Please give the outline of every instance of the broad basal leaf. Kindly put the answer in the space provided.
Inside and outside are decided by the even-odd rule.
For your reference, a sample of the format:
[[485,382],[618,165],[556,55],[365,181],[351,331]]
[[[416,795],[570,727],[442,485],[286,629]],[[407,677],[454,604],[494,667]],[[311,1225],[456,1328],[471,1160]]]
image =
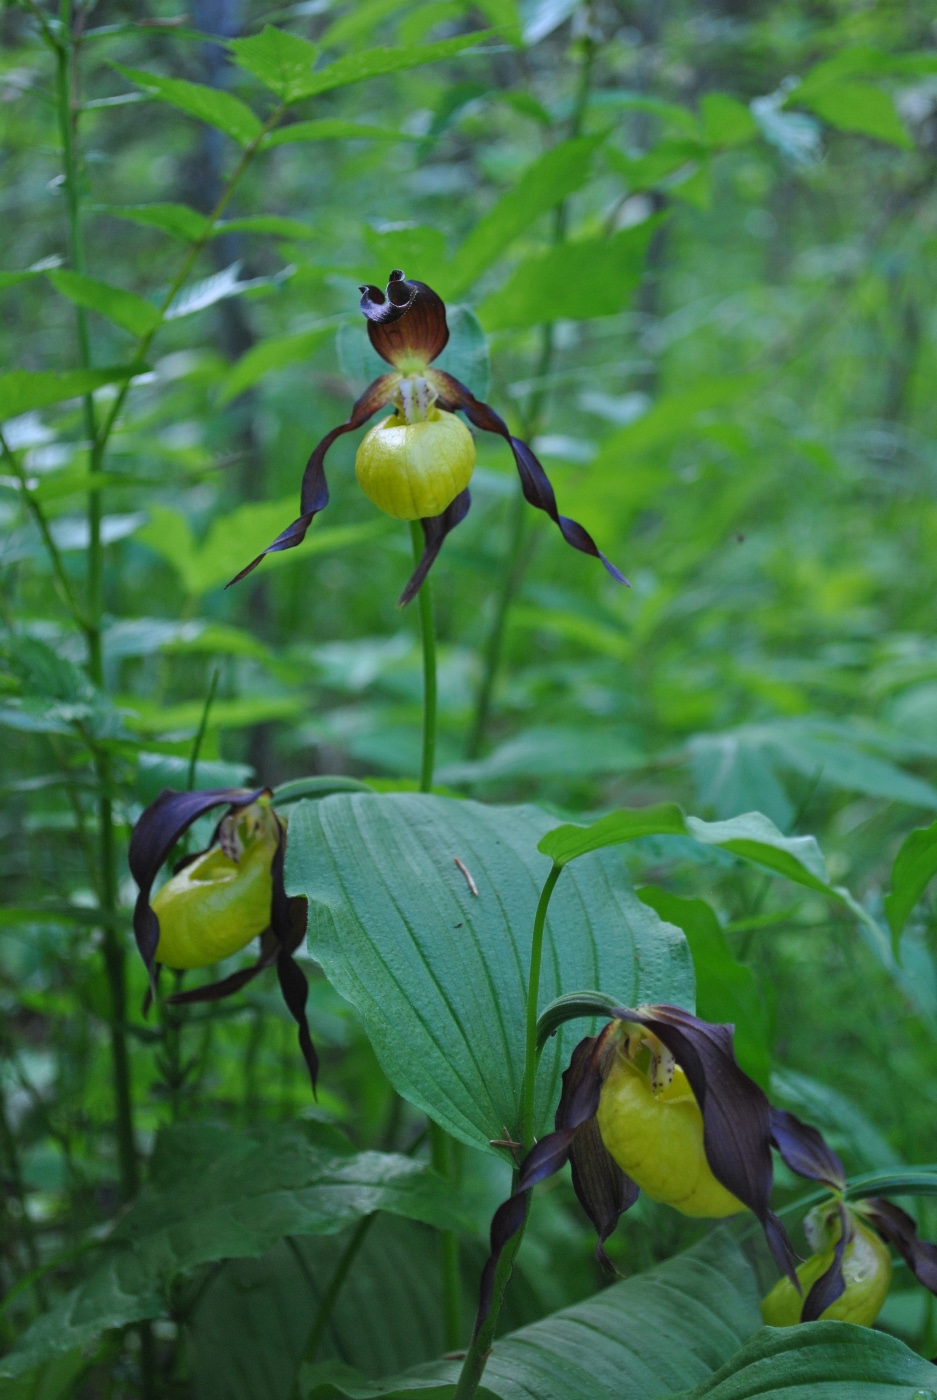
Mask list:
[[672,1400],[848,1400],[930,1400],[937,1391],[937,1368],[910,1350],[901,1341],[872,1329],[836,1321],[805,1324],[783,1329],[765,1328],[749,1341],[736,1356],[707,1381],[676,1396]]
[[99,313],[140,338],[156,328],[161,318],[157,308],[136,294],[79,273],[63,269],[50,272],[47,276],[57,290],[76,305]]
[[305,94],[319,50],[315,45],[298,35],[267,25],[260,34],[231,40],[228,45],[238,66],[250,72],[286,103],[294,101]]
[[[424,795],[342,795],[298,806],[290,820],[287,888],[309,898],[309,948],[339,992],[358,1008],[381,1063],[396,1088],[460,1139],[484,1147],[516,1128],[524,1057],[524,1011],[533,918],[549,864],[535,848],[552,821],[533,807],[500,808]],[[543,1006],[561,993],[593,986],[627,1002],[665,1000],[690,1005],[692,994],[688,952],[683,937],[634,897],[620,859],[610,853],[591,857],[565,875],[553,895],[546,932],[540,998]],[[538,1082],[538,1124],[553,1109],[572,1039],[560,1034],[543,1055]],[[462,861],[479,891],[474,895],[456,860]]]
[[601,143],[602,137],[588,136],[562,142],[539,158],[523,172],[510,189],[476,225],[457,251],[449,267],[444,293],[450,300],[462,295],[472,284],[533,221],[559,203],[583,184],[589,176],[592,156]]
[[528,258],[517,267],[505,285],[486,299],[478,310],[480,318],[487,331],[523,327],[561,319],[585,319],[616,314],[625,308],[640,281],[649,241],[658,220],[648,220],[643,224],[615,233],[611,237],[573,241]]
[[192,1124],[165,1131],[158,1147],[152,1184],[146,1187],[101,1251],[101,1260],[86,1280],[49,1313],[39,1318],[12,1352],[0,1361],[0,1377],[14,1377],[106,1330],[160,1314],[166,1309],[169,1284],[181,1273],[212,1260],[260,1255],[284,1235],[335,1234],[363,1216],[382,1210],[445,1228],[474,1230],[472,1217],[460,1211],[456,1192],[421,1163],[403,1155],[349,1151],[337,1134],[323,1133],[312,1139],[299,1128],[286,1126],[245,1134],[226,1128]]
[[[677,1390],[700,1383],[727,1360],[761,1323],[752,1269],[727,1234],[716,1232],[690,1251],[495,1342],[483,1376],[481,1394],[501,1400],[662,1400]],[[307,1375],[303,1400],[371,1400],[423,1396],[449,1400],[461,1363],[443,1360],[375,1385],[334,1374],[332,1379],[324,1367]]]
[[247,146],[261,135],[262,125],[258,117],[241,101],[232,94],[223,90],[179,79],[170,78],[117,64],[113,64],[126,78],[154,96],[193,117],[222,131],[243,146]]

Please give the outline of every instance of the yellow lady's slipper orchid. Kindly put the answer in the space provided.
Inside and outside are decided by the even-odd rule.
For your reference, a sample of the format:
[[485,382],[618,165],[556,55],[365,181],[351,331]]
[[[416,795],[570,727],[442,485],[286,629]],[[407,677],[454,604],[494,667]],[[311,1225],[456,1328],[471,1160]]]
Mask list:
[[[870,1327],[879,1314],[888,1292],[892,1275],[892,1264],[889,1250],[880,1238],[849,1212],[849,1238],[842,1253],[841,1269],[844,1288],[837,1298],[820,1312],[816,1320],[838,1320]],[[836,1247],[842,1225],[837,1230],[831,1224],[839,1219],[835,1214],[817,1228],[816,1212],[804,1222],[811,1244],[819,1249],[795,1270],[803,1293],[798,1293],[789,1279],[783,1276],[763,1300],[761,1308],[763,1319],[768,1326],[787,1327],[801,1322],[805,1302],[813,1286],[829,1272],[835,1263]]]
[[471,434],[459,417],[433,407],[428,408],[425,418],[413,420],[400,410],[373,427],[362,441],[357,451],[355,467],[357,479],[363,491],[373,503],[390,516],[404,520],[416,520],[440,515],[467,486],[475,465],[475,445]]

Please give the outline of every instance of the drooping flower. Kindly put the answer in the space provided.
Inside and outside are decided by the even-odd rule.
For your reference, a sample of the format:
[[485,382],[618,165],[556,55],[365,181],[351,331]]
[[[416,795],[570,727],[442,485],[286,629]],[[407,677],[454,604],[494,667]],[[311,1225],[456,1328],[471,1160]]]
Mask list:
[[799,1288],[795,1288],[788,1277],[782,1277],[763,1300],[761,1311],[766,1325],[780,1327],[792,1326],[802,1321],[837,1320],[870,1327],[879,1314],[888,1292],[892,1275],[890,1252],[879,1236],[863,1223],[859,1211],[839,1201],[825,1203],[811,1211],[804,1221],[804,1229],[813,1253],[796,1271]]
[[539,460],[527,444],[512,435],[502,418],[452,375],[430,366],[449,341],[445,304],[427,284],[406,279],[401,271],[393,270],[384,293],[374,285],[363,286],[361,304],[373,348],[393,369],[374,380],[357,400],[347,421],[330,430],[314,449],[305,468],[301,487],[300,516],[230,582],[237,582],[256,568],[265,555],[300,545],[314,517],[328,504],[329,494],[324,469],[325,454],[337,437],[361,427],[376,411],[393,403],[395,412],[370,431],[359,446],[355,473],[366,495],[385,512],[397,518],[421,521],[425,542],[421,558],[399,601],[403,606],[414,598],[435,560],[448,533],[464,519],[470,507],[469,482],[475,462],[474,441],[455,411],[462,410],[474,427],[503,436],[512,450],[526,501],[550,516],[569,545],[600,560],[616,581],[628,581],[602,553],[584,527],[558,512],[554,491]]
[[[270,789],[230,789],[184,792],[164,789],[141,815],[134,828],[127,858],[139,891],[133,917],[135,938],[155,995],[159,966],[188,970],[209,966],[235,953],[259,935],[261,945],[255,963],[213,983],[173,995],[166,1000],[175,1004],[218,1000],[237,992],[267,968],[275,965],[284,1002],[296,1022],[300,1047],[315,1091],[318,1061],[305,1018],[308,983],[293,955],[304,939],[306,923],[306,899],[286,896],[283,874],[287,831],[284,819],[273,809]],[[228,807],[207,849],[178,863],[170,879],[151,897],[154,880],[179,840],[197,818],[220,806]]]
[[570,1162],[575,1193],[598,1233],[596,1256],[609,1267],[603,1245],[641,1191],[693,1217],[723,1217],[748,1209],[757,1217],[776,1262],[797,1289],[796,1256],[783,1226],[769,1206],[773,1182],[772,1145],[791,1169],[831,1184],[842,1175],[842,1166],[817,1132],[790,1115],[773,1108],[762,1089],[741,1070],[734,1056],[732,1027],[707,1023],[679,1006],[656,1005],[615,1009],[612,1021],[596,1036],[583,1039],[573,1051],[555,1117],[555,1129],[537,1142],[520,1164],[515,1192],[495,1211],[490,1232],[491,1254],[483,1272],[476,1334],[490,1310],[498,1260],[506,1244],[525,1222],[531,1188]]

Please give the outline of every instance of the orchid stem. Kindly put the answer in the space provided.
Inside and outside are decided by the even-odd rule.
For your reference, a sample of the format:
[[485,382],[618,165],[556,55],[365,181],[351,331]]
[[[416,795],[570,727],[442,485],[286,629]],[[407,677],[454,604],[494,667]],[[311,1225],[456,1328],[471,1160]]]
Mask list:
[[543,887],[536,911],[532,937],[526,1012],[525,1063],[522,1093],[520,1135],[525,1151],[529,1151],[534,1143],[535,1086],[538,1060],[537,1047],[537,1024],[543,944],[546,917],[551,897],[563,867],[554,864]]
[[376,1217],[375,1213],[363,1217],[359,1222],[335,1268],[323,1295],[306,1344],[303,1359],[305,1363],[310,1365],[314,1363],[345,1280]]
[[[425,578],[419,591],[418,600],[423,663],[423,711],[420,792],[431,793],[435,760],[437,713],[437,692],[436,651],[432,596],[430,580]],[[419,522],[411,521],[410,528],[415,563],[419,563],[423,547]]]
[[[431,793],[435,759],[437,706],[436,648],[432,597],[429,578],[425,578],[420,588],[418,598],[423,664],[423,712],[420,792]],[[452,1350],[460,1345],[462,1316],[460,1263],[458,1239],[454,1231],[444,1230],[439,1232],[443,1298],[444,1331],[446,1350]],[[455,1145],[439,1125],[430,1121],[430,1136],[433,1168],[445,1179],[451,1180]],[[418,521],[412,521],[410,527],[415,564],[419,563],[423,547],[422,532]]]

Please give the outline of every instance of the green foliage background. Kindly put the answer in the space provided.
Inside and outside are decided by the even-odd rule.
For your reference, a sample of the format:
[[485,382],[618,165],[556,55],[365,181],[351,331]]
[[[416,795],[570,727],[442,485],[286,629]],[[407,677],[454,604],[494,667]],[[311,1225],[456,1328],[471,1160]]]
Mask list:
[[[610,856],[639,889],[629,919],[652,909],[688,935],[701,1015],[737,1021],[743,1058],[779,1101],[822,1127],[854,1173],[937,1159],[937,950],[926,852],[899,916],[884,904],[901,840],[937,814],[937,478],[933,288],[937,223],[937,49],[929,5],[795,0],[524,0],[258,4],[76,4],[80,217],[88,261],[78,275],[70,246],[53,60],[39,20],[56,36],[57,11],[28,0],[0,17],[2,168],[0,579],[3,672],[0,1149],[4,1188],[1,1327],[8,1346],[88,1272],[87,1256],[120,1207],[111,1071],[115,1010],[102,959],[95,863],[104,770],[120,874],[113,928],[127,950],[133,890],[123,856],[131,824],[164,784],[183,786],[210,692],[196,785],[342,774],[388,792],[417,786],[421,690],[417,618],[394,603],[411,568],[406,528],[377,515],[353,480],[354,437],[329,454],[332,503],[300,549],[275,556],[233,590],[223,584],[294,517],[304,460],[376,371],[357,314],[358,288],[398,267],[436,287],[452,305],[452,366],[540,451],[563,511],[582,521],[632,582],[623,590],[522,503],[506,445],[480,435],[472,514],[449,538],[432,575],[440,640],[439,790],[489,803],[534,803],[558,821],[673,800],[707,821],[761,810],[786,834],[817,836],[830,872],[866,913],[682,835],[644,835]],[[308,959],[311,1027],[325,1059],[315,1106],[272,979],[217,1007],[143,1019],[144,969],[128,958],[127,1036],[139,1147],[185,1155],[188,1126],[268,1137],[344,1129],[341,1150],[408,1152],[424,1119],[391,1088],[357,1012]],[[179,1255],[157,1300],[121,1313],[27,1381],[0,1381],[0,1396],[134,1395],[153,1347],[161,1394],[287,1397],[336,1240],[283,1229],[242,1254]],[[382,1215],[353,1269],[321,1355],[379,1377],[441,1353],[437,1265],[429,1208]],[[540,1194],[504,1330],[578,1303],[602,1285],[583,1219],[564,1181]],[[105,418],[132,375],[104,466],[100,684],[66,602],[86,596],[90,452],[82,393]],[[490,1211],[509,1186],[507,1164],[467,1149],[462,1253],[467,1331]],[[642,1200],[608,1247],[625,1276],[698,1242],[702,1229]],[[724,1354],[655,1381],[659,1394],[735,1395],[733,1377],[709,1379],[757,1325],[745,1275]],[[935,1305],[900,1271],[881,1324],[928,1358],[937,1351]],[[247,167],[219,228],[204,222],[280,92],[296,105]],[[92,371],[79,367],[75,307],[85,312]],[[188,239],[206,240],[167,307]],[[359,1394],[338,1372],[310,1394]],[[293,38],[245,43],[271,23]]]

